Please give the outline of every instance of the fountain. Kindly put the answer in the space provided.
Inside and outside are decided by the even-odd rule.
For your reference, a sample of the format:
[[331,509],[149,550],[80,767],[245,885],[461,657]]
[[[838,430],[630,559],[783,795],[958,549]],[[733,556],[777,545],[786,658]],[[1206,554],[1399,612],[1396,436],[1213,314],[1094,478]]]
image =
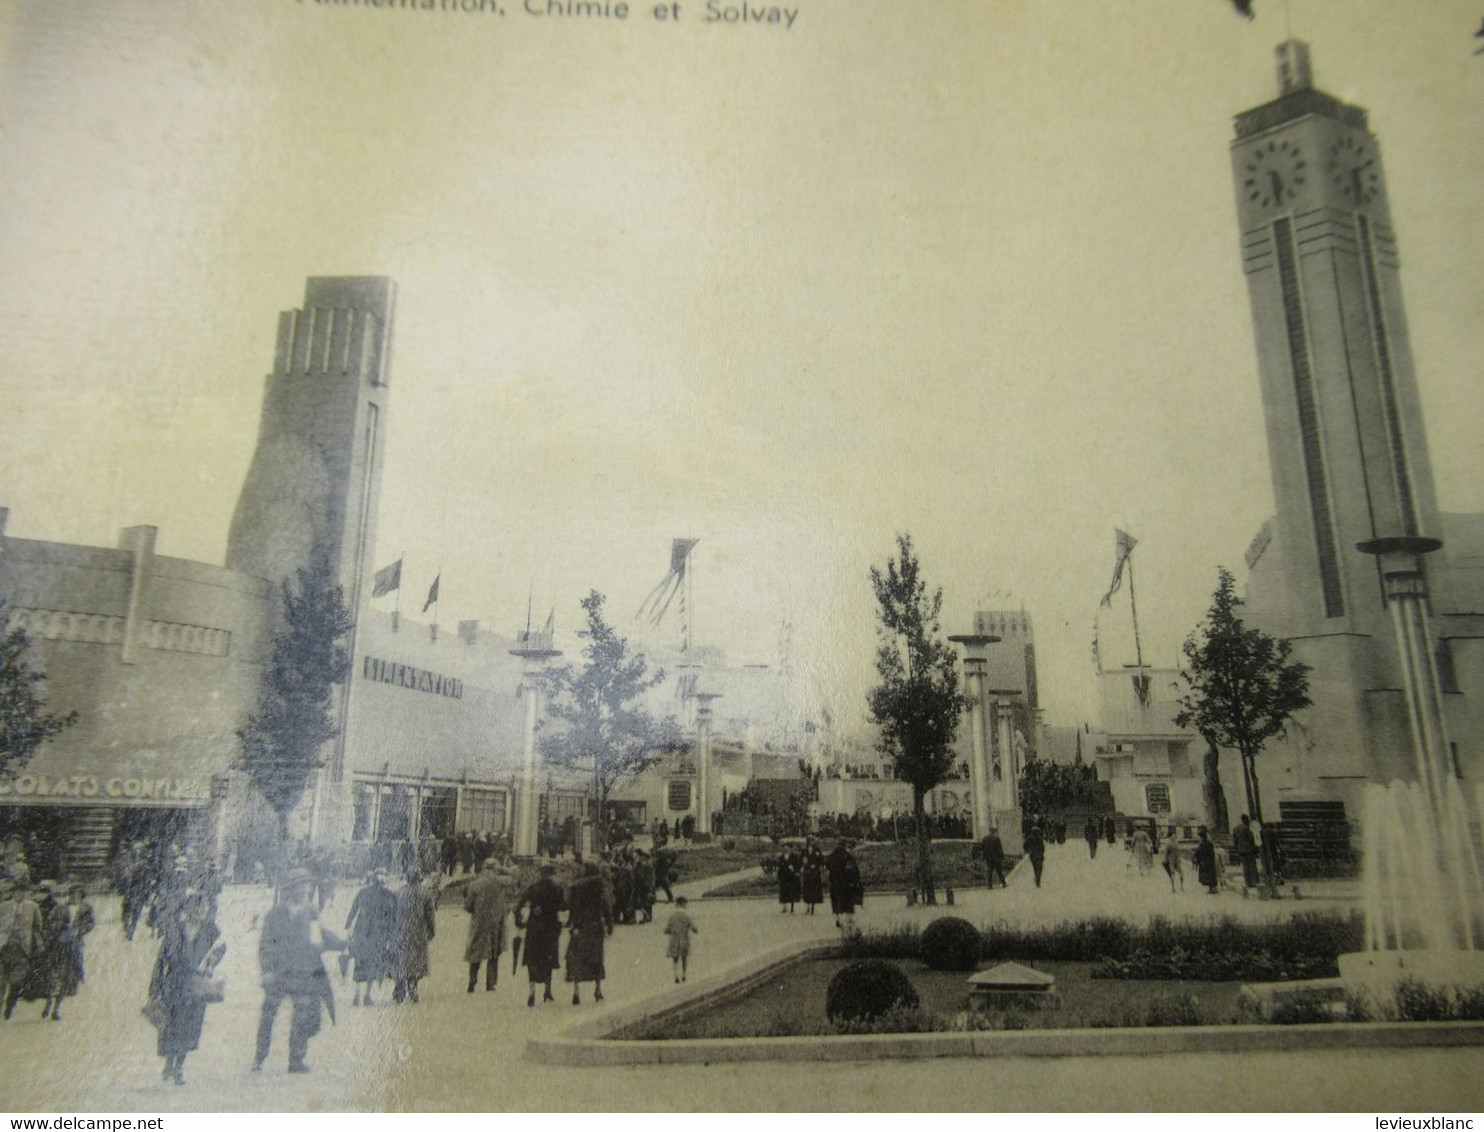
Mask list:
[[1365,541],[1356,548],[1377,558],[1392,619],[1413,741],[1415,779],[1366,787],[1363,814],[1363,891],[1368,950],[1339,957],[1340,977],[1348,989],[1365,989],[1377,1005],[1391,1002],[1398,982],[1412,978],[1436,990],[1484,986],[1484,872],[1474,837],[1479,811],[1477,786],[1472,812],[1451,761],[1428,620],[1422,557],[1441,549],[1441,541],[1413,534]]
[[1472,836],[1482,809],[1477,791],[1471,806],[1458,779],[1449,775],[1439,778],[1436,801],[1426,783],[1395,781],[1386,786],[1375,784],[1366,787],[1363,817],[1363,898],[1367,950],[1339,956],[1341,980],[1350,988],[1364,988],[1375,1002],[1389,1001],[1399,981],[1413,978],[1433,988],[1484,986],[1484,869]]

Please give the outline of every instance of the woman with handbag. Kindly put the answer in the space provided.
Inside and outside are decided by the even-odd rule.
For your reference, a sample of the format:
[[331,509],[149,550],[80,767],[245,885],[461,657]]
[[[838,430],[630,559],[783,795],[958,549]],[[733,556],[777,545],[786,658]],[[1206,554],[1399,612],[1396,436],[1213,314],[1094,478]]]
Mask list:
[[181,903],[177,915],[160,925],[162,932],[161,946],[151,977],[147,1013],[158,1030],[157,1053],[166,1059],[162,1079],[184,1086],[183,1063],[188,1053],[199,1046],[207,1004],[223,1000],[223,983],[214,973],[226,950],[226,943],[219,942],[221,933],[213,918],[210,899],[194,892]]

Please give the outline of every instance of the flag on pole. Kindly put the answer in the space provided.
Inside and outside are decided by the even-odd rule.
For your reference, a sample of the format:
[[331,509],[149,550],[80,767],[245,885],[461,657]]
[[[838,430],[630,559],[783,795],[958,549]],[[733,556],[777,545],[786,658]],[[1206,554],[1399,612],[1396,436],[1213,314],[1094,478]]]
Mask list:
[[435,577],[435,579],[431,586],[422,611],[426,613],[430,607],[436,604],[439,598],[439,592],[441,577],[441,573]]
[[675,596],[681,589],[686,573],[689,553],[699,540],[695,539],[673,539],[670,570],[644,601],[636,614],[637,618],[648,618],[653,625],[659,624]]
[[373,598],[378,598],[400,589],[401,575],[403,560],[399,558],[396,562],[377,571],[374,576]]
[[549,613],[548,617],[542,630],[542,636],[549,641],[554,638],[554,606]]
[[1115,529],[1116,539],[1115,567],[1109,589],[1103,597],[1100,604],[1104,607],[1108,606],[1113,596],[1121,586],[1124,566],[1136,545],[1137,540],[1121,529]]

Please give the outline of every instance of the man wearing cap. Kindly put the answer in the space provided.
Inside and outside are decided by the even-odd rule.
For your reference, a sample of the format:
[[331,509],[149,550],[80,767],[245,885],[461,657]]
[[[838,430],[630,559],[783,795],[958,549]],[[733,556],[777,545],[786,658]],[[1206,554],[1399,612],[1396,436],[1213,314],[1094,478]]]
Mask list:
[[0,878],[0,990],[3,994],[3,1017],[8,1020],[30,974],[33,955],[39,947],[43,926],[39,909],[22,888],[10,879]]
[[293,1004],[289,1043],[289,1073],[307,1073],[309,1069],[304,1060],[310,1040],[321,1028],[320,1004],[326,1005],[334,1021],[333,991],[321,957],[322,950],[343,948],[343,942],[320,930],[310,895],[314,879],[308,869],[291,869],[281,889],[279,902],[269,911],[263,922],[259,950],[262,983],[265,995],[261,1010],[253,1071],[260,1070],[269,1052],[274,1022],[283,998],[289,997]]

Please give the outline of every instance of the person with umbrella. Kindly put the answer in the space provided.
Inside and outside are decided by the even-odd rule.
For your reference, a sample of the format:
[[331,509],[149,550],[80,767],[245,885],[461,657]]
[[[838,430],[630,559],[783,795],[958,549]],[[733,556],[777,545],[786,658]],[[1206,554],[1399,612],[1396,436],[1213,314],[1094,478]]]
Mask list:
[[280,1006],[286,997],[294,1005],[290,1024],[288,1072],[298,1074],[310,1072],[305,1060],[310,1039],[320,1031],[322,1006],[335,1021],[333,990],[322,960],[323,950],[343,950],[346,944],[317,923],[317,909],[309,897],[315,881],[312,872],[303,868],[294,868],[286,875],[277,904],[269,911],[262,924],[259,957],[264,998],[260,1012],[253,1071],[260,1071],[270,1051],[273,1026]]

